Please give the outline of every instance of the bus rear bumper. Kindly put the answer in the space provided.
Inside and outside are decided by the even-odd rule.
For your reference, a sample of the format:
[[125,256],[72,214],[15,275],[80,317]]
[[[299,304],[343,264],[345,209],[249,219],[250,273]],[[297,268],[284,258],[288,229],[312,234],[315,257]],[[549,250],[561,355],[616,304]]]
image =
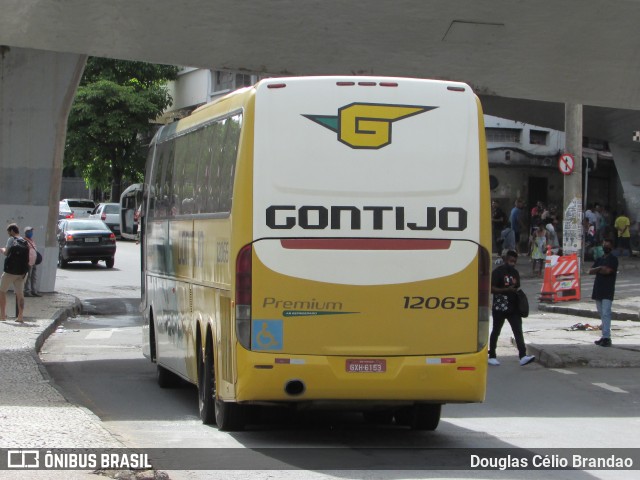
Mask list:
[[237,364],[246,366],[239,372],[235,401],[251,403],[272,402],[311,402],[320,403],[331,402],[372,401],[378,403],[454,403],[481,402],[485,399],[487,366],[487,352],[484,348],[481,352],[470,354],[437,356],[361,357],[289,355],[257,353],[244,351],[238,354],[243,357]]

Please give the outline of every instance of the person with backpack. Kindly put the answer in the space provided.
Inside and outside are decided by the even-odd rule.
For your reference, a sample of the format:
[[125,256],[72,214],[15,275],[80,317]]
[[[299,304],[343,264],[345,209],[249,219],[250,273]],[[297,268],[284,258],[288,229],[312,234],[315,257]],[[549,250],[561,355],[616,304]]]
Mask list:
[[9,236],[6,247],[0,248],[0,252],[6,256],[4,264],[4,270],[0,280],[0,321],[6,321],[6,293],[12,285],[15,293],[18,310],[18,315],[15,322],[21,323],[25,320],[23,319],[24,303],[24,284],[29,266],[29,250],[28,243],[20,235],[18,224],[13,223],[7,226],[7,232]]
[[504,256],[504,263],[496,268],[491,274],[491,292],[493,296],[492,316],[493,320],[493,327],[490,335],[488,364],[492,366],[500,366],[496,353],[498,341],[505,320],[509,322],[514,336],[520,359],[520,365],[524,366],[534,361],[536,356],[527,355],[525,342],[522,327],[522,313],[519,309],[517,292],[520,288],[520,276],[518,271],[515,267],[518,257],[517,251],[509,250]]
[[29,247],[29,268],[25,283],[24,294],[25,297],[41,297],[37,290],[37,275],[38,265],[41,261],[42,257],[37,250],[36,242],[33,238],[34,227],[28,226],[24,230],[25,239]]

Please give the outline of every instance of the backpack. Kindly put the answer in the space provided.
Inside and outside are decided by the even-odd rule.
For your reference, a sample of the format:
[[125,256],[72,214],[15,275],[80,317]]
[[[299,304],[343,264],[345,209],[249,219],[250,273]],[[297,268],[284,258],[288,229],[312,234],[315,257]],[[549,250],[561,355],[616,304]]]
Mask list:
[[16,237],[14,243],[10,248],[4,264],[4,272],[15,275],[23,275],[27,273],[29,268],[29,249],[27,241],[20,237]]

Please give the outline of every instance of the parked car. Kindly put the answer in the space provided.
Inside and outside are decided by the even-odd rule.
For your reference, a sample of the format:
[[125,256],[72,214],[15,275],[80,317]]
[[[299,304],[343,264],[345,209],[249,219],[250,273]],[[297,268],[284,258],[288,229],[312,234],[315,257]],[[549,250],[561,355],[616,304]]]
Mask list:
[[95,266],[100,261],[105,261],[107,268],[113,268],[116,249],[116,236],[102,220],[88,219],[64,219],[59,221],[57,231],[59,250],[58,266],[65,269],[70,261],[91,261]]
[[109,228],[117,235],[120,235],[120,204],[116,203],[102,203],[98,205],[90,216],[90,218],[99,219],[106,223]]
[[59,219],[70,218],[79,218],[88,217],[95,210],[96,206],[92,200],[88,199],[64,199],[59,202]]

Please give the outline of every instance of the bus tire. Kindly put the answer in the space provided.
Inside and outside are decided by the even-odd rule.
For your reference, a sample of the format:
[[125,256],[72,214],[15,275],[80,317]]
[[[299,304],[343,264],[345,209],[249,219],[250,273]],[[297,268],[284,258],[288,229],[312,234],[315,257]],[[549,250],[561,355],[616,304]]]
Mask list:
[[240,431],[244,430],[246,421],[245,416],[245,412],[243,406],[235,402],[225,402],[216,397],[215,402],[215,413],[216,423],[220,431]]
[[440,420],[442,404],[420,404],[413,407],[413,411],[412,420],[410,426],[413,430],[421,430],[432,431],[436,430]]
[[412,419],[412,414],[413,410],[412,407],[403,407],[394,411],[394,417],[396,425],[405,426],[410,426]]
[[200,353],[198,376],[199,415],[204,425],[214,424],[216,420],[215,413],[215,385],[212,348],[209,339],[205,348],[204,356]]
[[423,430],[432,431],[436,429],[439,423],[441,412],[441,404],[420,404],[410,407],[403,407],[395,411],[394,414],[396,425],[407,426],[414,430]]
[[165,368],[157,364],[156,380],[160,388],[173,388],[177,386],[179,382],[179,377],[172,372]]

